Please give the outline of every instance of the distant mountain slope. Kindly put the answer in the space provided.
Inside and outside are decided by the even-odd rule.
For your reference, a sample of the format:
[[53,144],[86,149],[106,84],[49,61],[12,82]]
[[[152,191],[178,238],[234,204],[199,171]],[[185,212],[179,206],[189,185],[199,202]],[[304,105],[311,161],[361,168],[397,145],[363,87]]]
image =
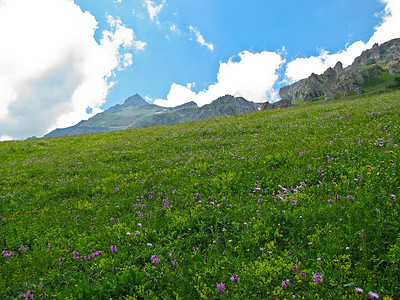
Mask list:
[[354,60],[353,64],[343,69],[342,63],[338,62],[334,68],[329,68],[321,75],[312,74],[307,78],[280,89],[280,97],[284,100],[301,100],[309,102],[318,99],[324,99],[328,100],[351,94],[360,94],[367,90],[372,85],[376,85],[383,82],[382,88],[386,85],[390,85],[394,78],[395,74],[400,73],[400,39],[395,39],[380,45],[376,44],[370,49],[365,51],[358,57]]
[[221,116],[248,113],[259,111],[260,104],[248,101],[241,97],[235,97],[228,95],[221,97],[209,104],[199,108],[193,101],[174,108],[167,108],[147,103],[141,96],[137,94],[125,100],[122,105],[118,105],[111,107],[105,111],[94,116],[86,121],[82,121],[75,125],[67,128],[57,129],[44,136],[46,137],[67,136],[80,134],[104,132],[157,125],[167,125],[202,120]]

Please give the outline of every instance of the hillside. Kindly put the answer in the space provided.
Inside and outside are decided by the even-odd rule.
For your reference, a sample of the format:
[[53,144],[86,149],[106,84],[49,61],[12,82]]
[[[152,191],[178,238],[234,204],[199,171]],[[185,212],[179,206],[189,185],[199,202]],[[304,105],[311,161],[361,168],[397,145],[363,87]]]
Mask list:
[[140,95],[137,94],[125,100],[122,105],[118,105],[111,107],[105,111],[94,116],[88,120],[82,121],[75,125],[67,128],[57,129],[45,135],[45,137],[68,136],[80,134],[95,133],[112,131],[159,125],[168,125],[207,119],[215,117],[255,112],[259,109],[260,105],[240,97],[235,97],[228,95],[219,98],[209,104],[199,108],[194,102],[190,102],[177,107],[170,108],[162,107],[152,104],[147,103]]
[[345,69],[340,61],[333,68],[329,68],[322,74],[318,75],[314,73],[307,78],[290,85],[281,88],[279,92],[281,99],[294,101],[299,100],[310,102],[323,99],[330,100],[349,95],[361,94],[366,92],[370,92],[385,88],[394,84],[394,80],[400,72],[400,39],[395,39],[380,45],[376,44],[370,49],[365,51],[358,57],[354,61],[350,66]]
[[0,280],[0,299],[14,299],[33,295],[36,299],[218,299],[367,299],[376,294],[382,299],[399,299],[400,293],[400,216],[399,90],[384,93],[311,103],[285,109],[219,118],[169,126],[159,126],[106,133],[0,143]]

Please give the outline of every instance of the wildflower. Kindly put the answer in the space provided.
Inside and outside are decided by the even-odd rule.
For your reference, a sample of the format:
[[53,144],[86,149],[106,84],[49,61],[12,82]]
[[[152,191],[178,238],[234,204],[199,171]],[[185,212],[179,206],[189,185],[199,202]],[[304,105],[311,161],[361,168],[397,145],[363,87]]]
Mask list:
[[356,287],[355,286],[355,290],[359,293],[363,293],[363,289]]
[[114,218],[110,218],[110,222],[112,223],[116,220]]
[[364,236],[365,238],[365,232],[366,231],[362,230],[359,232],[359,236],[363,238]]
[[175,254],[171,253],[168,255],[172,258],[175,256],[173,255]]
[[127,232],[126,235],[129,236],[132,234],[129,232]]
[[285,279],[287,280],[283,280],[282,283],[282,287],[284,288],[288,287],[289,283],[289,279]]
[[230,279],[231,281],[238,282],[240,280],[238,276],[239,275],[237,275],[233,273],[232,277]]
[[172,262],[175,266],[176,265],[178,264],[177,260],[173,260]]
[[292,295],[292,297],[293,299],[298,298],[299,298],[299,295],[297,294],[296,294]]
[[152,255],[151,257],[151,261],[155,263],[160,263],[161,261],[156,255]]
[[323,275],[321,275],[318,273],[314,273],[313,276],[313,278],[316,284],[317,284],[321,283],[323,279]]
[[286,212],[287,211],[283,210],[282,213],[285,214]]
[[148,248],[149,247],[150,247],[154,246],[150,243],[147,243]]
[[111,252],[113,253],[117,251],[117,247],[114,245],[113,244],[110,248]]
[[222,295],[223,293],[224,295],[225,284],[221,282],[221,283],[218,284],[217,282],[217,285],[218,293]]
[[333,201],[334,200],[330,199],[329,198],[328,203],[332,203]]
[[295,266],[293,266],[291,267],[297,271],[299,268],[297,265]]
[[3,251],[2,254],[4,258],[8,258],[13,255],[15,254],[13,252],[9,252],[9,254],[7,251]]
[[139,228],[140,227],[143,225],[140,223],[137,224]]
[[348,195],[347,198],[349,200],[354,200],[354,198],[350,195]]
[[379,297],[379,295],[377,293],[370,291],[369,290],[368,294],[371,298],[378,299]]

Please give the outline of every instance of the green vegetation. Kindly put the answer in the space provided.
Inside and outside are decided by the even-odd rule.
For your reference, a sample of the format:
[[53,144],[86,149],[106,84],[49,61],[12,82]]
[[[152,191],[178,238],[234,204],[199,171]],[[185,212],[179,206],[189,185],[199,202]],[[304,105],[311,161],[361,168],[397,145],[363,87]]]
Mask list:
[[346,97],[352,96],[356,96],[358,94],[354,91],[350,91],[352,92],[347,93]]
[[324,95],[322,95],[322,96],[314,98],[313,101],[313,102],[318,101],[325,100],[326,96]]
[[337,99],[339,99],[343,96],[339,93],[335,93],[337,94],[334,94],[334,98]]
[[400,194],[399,126],[400,90],[385,93],[306,104],[282,110],[268,111],[163,127],[154,127],[99,134],[0,143],[0,299],[16,299],[33,291],[36,299],[230,299],[368,299],[368,292],[377,293],[383,299],[398,298],[400,294]]
[[392,75],[387,72],[381,72],[381,76],[371,77],[367,77],[365,78],[365,82],[361,87],[364,93],[372,93],[381,92],[387,89],[389,86],[394,85],[395,81],[394,82],[395,78],[399,75],[394,74]]
[[292,101],[292,104],[295,105],[302,105],[306,104],[306,101],[299,99]]

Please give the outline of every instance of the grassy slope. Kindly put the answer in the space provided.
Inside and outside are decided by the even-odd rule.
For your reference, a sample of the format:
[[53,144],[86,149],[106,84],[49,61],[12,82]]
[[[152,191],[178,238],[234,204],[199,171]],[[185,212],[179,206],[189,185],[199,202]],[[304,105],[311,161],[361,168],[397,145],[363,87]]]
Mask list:
[[[91,135],[0,143],[0,250],[15,253],[8,258],[0,257],[0,298],[16,297],[34,288],[36,300],[44,292],[57,298],[82,298],[117,299],[129,294],[138,298],[219,299],[216,283],[225,283],[224,298],[229,299],[291,298],[297,294],[301,297],[331,299],[359,299],[354,287],[376,292],[382,297],[400,295],[399,174],[399,132],[400,92],[396,92],[309,104],[283,110],[262,112],[164,127],[155,127]],[[312,276],[318,272],[324,280],[317,285]],[[233,273],[239,276],[239,282],[229,280]],[[89,257],[97,251],[103,251],[96,258]],[[290,285],[282,288],[282,281],[287,279]],[[111,246],[117,246],[117,252],[111,252]],[[18,251],[22,245],[29,249]]]

